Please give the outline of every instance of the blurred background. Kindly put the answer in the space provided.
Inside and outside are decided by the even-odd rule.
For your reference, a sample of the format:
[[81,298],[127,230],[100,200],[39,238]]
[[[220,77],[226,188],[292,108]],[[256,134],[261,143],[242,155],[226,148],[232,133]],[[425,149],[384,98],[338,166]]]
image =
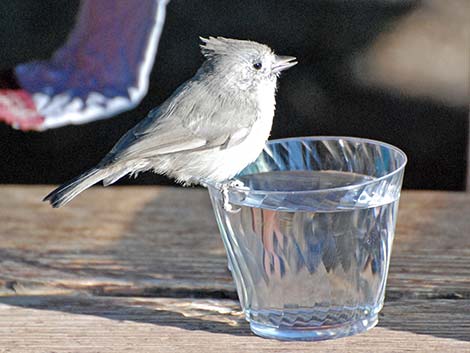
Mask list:
[[[307,0],[299,1],[245,0],[231,1],[209,0],[172,0],[167,7],[167,17],[150,83],[149,93],[137,108],[113,118],[78,126],[69,126],[44,132],[20,132],[0,123],[0,183],[61,183],[96,164],[123,134],[172,93],[177,86],[193,75],[203,60],[199,50],[199,36],[219,35],[234,38],[255,40],[269,45],[279,54],[296,56],[300,62],[295,68],[284,73],[279,85],[276,114],[271,138],[312,135],[348,135],[382,140],[395,145],[407,153],[409,159],[403,187],[417,189],[463,190],[466,186],[469,128],[469,82],[470,0],[441,1],[437,0],[408,1],[402,0]],[[32,0],[4,1],[0,1],[0,70],[34,59],[47,59],[65,40],[73,25],[79,2],[75,0]],[[147,172],[136,179],[123,179],[119,184],[172,184],[171,180]]]

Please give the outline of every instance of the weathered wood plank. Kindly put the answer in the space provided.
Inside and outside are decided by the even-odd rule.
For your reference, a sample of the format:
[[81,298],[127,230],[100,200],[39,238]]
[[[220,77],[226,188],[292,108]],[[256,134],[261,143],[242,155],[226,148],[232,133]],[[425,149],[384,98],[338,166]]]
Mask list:
[[[205,190],[164,187],[130,187],[92,188],[63,209],[54,210],[39,201],[51,188],[43,186],[2,186],[0,192],[0,295],[25,294],[55,294],[78,290],[104,295],[163,296],[236,297],[230,274],[226,268],[225,254]],[[470,298],[470,238],[467,233],[470,228],[470,195],[465,193],[405,191],[402,196],[388,284],[388,298]]]
[[28,289],[32,281],[35,289],[39,281],[53,288],[83,288],[100,291],[113,291],[120,287],[124,291],[136,288],[196,288],[212,290],[233,290],[231,279],[226,269],[226,259],[206,193],[201,190],[172,188],[96,188],[88,191],[69,207],[53,210],[39,200],[50,187],[20,187],[4,187],[0,191],[0,240],[2,244],[0,252],[0,276],[10,289],[18,289],[22,293]]
[[432,306],[425,300],[407,300],[390,303],[384,307],[378,327],[361,335],[325,342],[281,342],[259,338],[251,334],[236,302],[229,300],[194,300],[167,298],[135,298],[58,296],[0,297],[0,352],[57,352],[115,353],[124,352],[206,352],[291,352],[380,352],[384,353],[401,352],[470,352],[470,313],[468,300],[434,300]]

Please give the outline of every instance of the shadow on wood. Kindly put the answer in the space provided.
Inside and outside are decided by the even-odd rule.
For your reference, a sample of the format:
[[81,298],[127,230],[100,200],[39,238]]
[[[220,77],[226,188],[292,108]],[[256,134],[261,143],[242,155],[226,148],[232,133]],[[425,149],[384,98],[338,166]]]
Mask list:
[[51,296],[28,296],[0,297],[0,303],[26,308],[57,311],[81,315],[90,315],[118,321],[128,321],[165,326],[172,326],[187,330],[200,330],[215,333],[247,336],[252,334],[236,302],[228,300],[200,300],[188,298],[184,299],[164,298],[140,298],[73,296]]
[[[104,318],[120,322],[131,322],[178,328],[185,330],[240,336],[252,336],[248,324],[245,320],[236,301],[224,300],[157,298],[109,297],[49,295],[51,296],[26,296],[0,297],[0,303],[15,307],[68,313],[78,315],[87,315]],[[426,335],[461,341],[470,341],[468,334],[468,324],[470,317],[468,310],[469,300],[436,300],[431,302],[423,300],[406,300],[386,304],[380,316],[379,323],[379,328],[396,331],[406,331],[418,334],[414,339],[418,342],[424,343]],[[366,335],[354,336],[356,342],[376,334],[385,334],[383,330],[374,329]],[[67,326],[73,323],[73,318],[63,325]],[[94,330],[91,326],[85,330]],[[3,308],[0,304],[0,313]]]

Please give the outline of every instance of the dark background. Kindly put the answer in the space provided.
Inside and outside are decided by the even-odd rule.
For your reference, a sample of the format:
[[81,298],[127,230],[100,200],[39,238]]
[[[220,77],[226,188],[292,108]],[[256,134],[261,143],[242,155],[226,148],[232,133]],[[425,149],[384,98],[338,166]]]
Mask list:
[[[405,151],[409,158],[404,184],[404,188],[463,190],[465,186],[466,158],[468,131],[468,106],[449,105],[434,99],[402,94],[377,87],[369,88],[359,83],[352,73],[351,58],[369,47],[382,32],[391,30],[395,24],[420,6],[421,2],[407,1],[271,1],[172,0],[168,6],[167,18],[151,78],[149,93],[136,109],[110,119],[79,126],[69,126],[41,133],[18,131],[0,123],[0,183],[61,183],[97,163],[119,138],[153,107],[161,103],[181,83],[192,76],[203,60],[199,52],[198,36],[220,35],[235,38],[255,40],[270,45],[277,53],[296,56],[300,63],[281,77],[277,100],[277,109],[271,138],[277,138],[304,135],[349,135],[376,139],[392,143]],[[36,0],[12,1],[0,0],[0,68],[7,68],[28,60],[48,57],[66,39],[78,7],[78,1]],[[119,183],[172,183],[168,179],[146,172],[136,179],[124,179]]]

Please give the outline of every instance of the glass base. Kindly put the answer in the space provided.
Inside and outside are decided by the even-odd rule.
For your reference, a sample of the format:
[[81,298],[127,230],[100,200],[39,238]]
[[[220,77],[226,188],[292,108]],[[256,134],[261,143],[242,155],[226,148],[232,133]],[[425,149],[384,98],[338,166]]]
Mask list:
[[294,328],[278,328],[250,321],[250,327],[253,333],[264,338],[271,338],[281,340],[317,341],[337,338],[354,335],[368,330],[374,327],[378,322],[377,314],[360,320],[336,326],[331,326],[319,327],[292,329]]

